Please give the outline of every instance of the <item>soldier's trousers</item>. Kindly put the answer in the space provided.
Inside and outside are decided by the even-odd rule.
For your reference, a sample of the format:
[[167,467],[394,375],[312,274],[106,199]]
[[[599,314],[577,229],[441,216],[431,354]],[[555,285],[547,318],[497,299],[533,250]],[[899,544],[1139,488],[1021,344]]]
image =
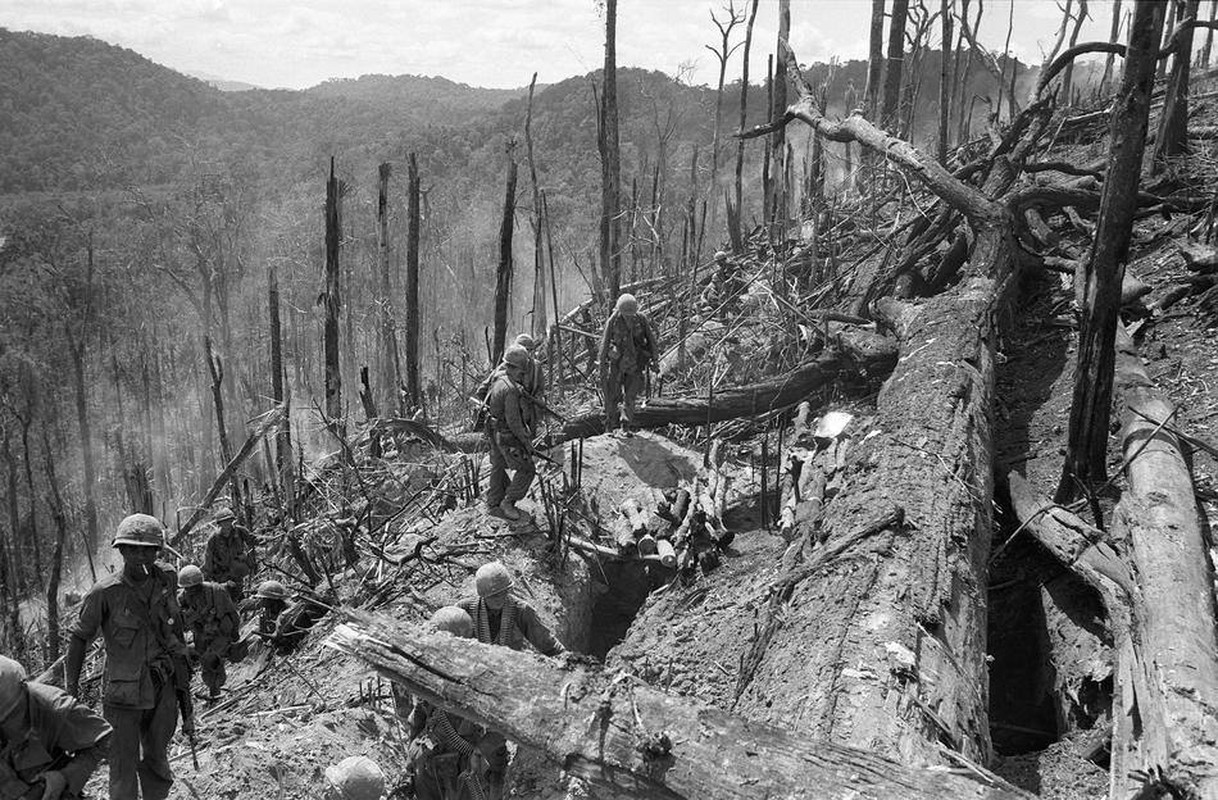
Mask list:
[[[488,434],[490,455],[490,474],[486,501],[489,507],[494,508],[505,500],[515,502],[524,498],[535,476],[536,469],[531,457],[513,437],[491,432]],[[515,471],[509,484],[507,473],[508,469]]]
[[633,427],[636,400],[643,385],[643,373],[639,370],[621,370],[618,365],[612,365],[606,375],[604,388],[606,431],[612,430],[617,427],[619,420],[619,403],[622,407],[622,415],[627,426]]
[[141,796],[145,800],[164,800],[168,797],[173,779],[167,751],[177,726],[178,710],[172,684],[158,688],[156,706],[151,709],[130,709],[104,705],[103,715],[113,728],[110,744],[109,766],[110,800],[138,800]]
[[200,671],[203,684],[215,695],[226,682],[226,659],[231,643],[227,637],[219,637],[206,643],[206,648],[200,656]]

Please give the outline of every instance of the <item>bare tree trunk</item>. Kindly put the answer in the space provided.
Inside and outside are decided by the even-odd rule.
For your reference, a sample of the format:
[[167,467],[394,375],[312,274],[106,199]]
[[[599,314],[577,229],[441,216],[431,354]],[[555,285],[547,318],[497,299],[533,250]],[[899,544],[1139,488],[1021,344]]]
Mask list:
[[507,147],[508,170],[504,206],[499,239],[499,262],[496,277],[493,342],[490,357],[493,366],[501,360],[505,348],[508,318],[510,306],[513,268],[512,241],[513,237],[517,175],[517,164],[512,153],[512,143]]
[[91,427],[87,404],[87,386],[85,378],[85,344],[73,335],[69,326],[65,324],[73,371],[77,420],[80,431],[85,502],[85,512],[87,531],[87,546],[91,549],[97,549],[99,539],[96,495],[96,476]]
[[605,0],[606,29],[604,66],[598,132],[598,141],[602,166],[602,195],[600,247],[601,272],[612,300],[620,293],[621,280],[620,243],[620,160],[616,76],[616,32],[617,0]]
[[[1068,43],[1071,48],[1076,45],[1081,27],[1088,15],[1088,9],[1087,0],[1079,0],[1079,3]],[[1062,79],[1062,102],[1067,105],[1072,104],[1073,81],[1073,69],[1074,63],[1072,60],[1064,71]]]
[[[1178,44],[1178,49],[1173,57],[1173,65],[1166,92],[1165,103],[1161,117],[1150,170],[1152,175],[1157,174],[1165,169],[1171,160],[1186,154],[1188,149],[1189,86],[1194,34],[1194,28],[1190,25],[1182,31]],[[1188,0],[1183,14],[1186,19],[1196,19],[1199,11],[1199,0]]]
[[[970,130],[969,121],[971,113],[972,101],[969,91],[973,60],[977,49],[970,46],[965,57],[964,65],[959,74],[957,106],[957,141],[962,144],[968,141]],[[977,15],[971,26],[968,20],[968,8],[970,0],[962,0],[961,23],[961,37],[971,43],[974,38],[972,31],[979,27],[984,8],[983,0],[977,0]]]
[[881,127],[891,132],[900,131],[899,109],[900,91],[902,82],[904,58],[904,35],[908,13],[908,0],[893,0],[892,14],[890,23],[881,115]]
[[325,214],[326,285],[323,297],[325,312],[323,344],[324,354],[324,378],[325,412],[337,432],[343,430],[342,381],[340,363],[339,318],[341,311],[339,259],[340,236],[339,205],[339,182],[335,174],[335,159],[331,157],[329,177],[327,183]]
[[[1172,33],[1177,19],[1179,7],[1183,0],[1167,0],[1160,4],[1159,11],[1160,17],[1163,21],[1161,32],[1161,43],[1160,50],[1166,50],[1170,45]],[[1158,59],[1155,74],[1155,81],[1162,81],[1166,76],[1167,59]],[[1125,66],[1128,68],[1128,58]]]
[[[779,125],[771,135],[771,155],[769,189],[770,193],[770,231],[771,238],[785,231],[789,212],[785,191],[787,166],[787,153],[785,129]],[[773,72],[771,122],[779,122],[787,106],[787,69],[785,59],[781,57],[783,43],[790,38],[790,0],[779,0],[778,37],[775,52],[777,56]]]
[[939,106],[939,131],[938,156],[941,164],[947,165],[949,141],[949,123],[951,115],[952,75],[951,71],[953,36],[952,0],[941,0],[940,16],[941,20],[942,49],[940,79]]
[[542,217],[545,227],[548,262],[550,274],[550,288],[556,317],[551,344],[551,351],[550,368],[548,373],[555,387],[558,398],[562,396],[564,353],[560,326],[556,323],[559,312],[558,283],[556,272],[551,224],[546,195],[544,190],[541,194]]
[[33,553],[35,575],[39,586],[45,586],[42,556],[40,539],[38,533],[36,499],[36,490],[33,475],[33,456],[29,440],[29,432],[32,422],[32,413],[27,410],[28,415],[19,419],[22,429],[23,463],[27,491],[29,495],[29,522],[28,531]]
[[[216,422],[222,461],[227,464],[231,461],[232,454],[228,438],[224,415],[223,386],[224,370],[221,358],[214,354],[210,338],[205,336],[205,350],[209,372],[212,380],[211,387],[216,416]],[[241,489],[238,476],[234,474],[231,479],[231,503],[233,512],[241,516]]]
[[[743,51],[739,120],[739,128],[742,132],[747,127],[747,101],[749,85],[749,62],[754,24],[760,0],[753,0],[747,23]],[[741,222],[743,215],[743,206],[742,181],[744,158],[744,139],[738,139],[735,172],[735,226],[731,233],[734,251],[738,253],[743,250],[743,234]]]
[[[534,235],[534,273],[531,327],[533,335],[539,338],[547,333],[548,326],[545,253],[543,247],[543,219],[541,195],[537,176],[531,128],[533,109],[533,101],[537,74],[535,71],[530,82],[525,128],[526,151],[530,174],[533,206],[532,223]],[[559,313],[556,305],[555,314]]]
[[868,119],[875,120],[880,105],[881,89],[884,67],[883,44],[883,28],[885,13],[885,0],[872,0],[869,35],[869,55],[867,79],[865,91],[866,114]]
[[51,558],[50,572],[46,594],[48,627],[47,636],[47,661],[52,662],[58,659],[60,652],[60,619],[58,601],[59,588],[62,574],[63,548],[67,534],[67,522],[63,499],[57,478],[49,438],[44,427],[43,433],[44,463],[49,489],[48,504],[52,518],[56,527],[56,538]]
[[414,408],[422,408],[423,400],[420,372],[419,337],[421,322],[419,296],[419,281],[421,234],[421,186],[416,154],[411,152],[408,157],[408,219],[406,265],[406,292],[405,377],[407,398]]
[[[1199,57],[1199,63],[1206,68],[1210,66],[1214,33],[1214,26],[1207,27],[1205,43]],[[1211,0],[1210,9],[1209,20],[1212,24],[1218,17],[1218,0]]]
[[[764,141],[762,172],[762,191],[763,195],[762,220],[767,226],[772,214],[772,192],[771,162],[773,157],[772,148],[772,138],[767,136]],[[767,66],[766,89],[767,94],[766,119],[772,122],[775,114],[774,97],[773,62],[774,55],[770,53],[767,57]]]
[[728,17],[727,22],[721,22],[711,11],[711,17],[720,35],[720,46],[718,50],[709,45],[705,45],[715,56],[719,64],[718,79],[715,98],[715,111],[712,144],[711,173],[707,193],[711,206],[711,230],[717,229],[716,219],[717,199],[719,192],[718,176],[719,172],[719,157],[723,108],[723,91],[728,60],[736,48],[730,46],[730,36],[734,27],[744,20],[735,10],[733,1],[729,0],[726,10]]
[[285,374],[282,355],[282,333],[280,317],[279,289],[276,269],[273,264],[268,267],[268,306],[270,330],[270,354],[272,378],[272,398],[277,406],[282,405],[285,410],[282,420],[277,427],[275,438],[275,466],[278,482],[282,488],[288,512],[294,519],[295,509],[294,463],[292,451],[290,406],[285,389]]
[[1120,290],[1132,232],[1153,82],[1155,58],[1162,20],[1150,1],[1136,0],[1123,81],[1110,126],[1110,147],[1095,243],[1077,280],[1082,284],[1083,311],[1069,425],[1068,446],[1062,477],[1055,496],[1059,503],[1073,498],[1092,485],[1105,480],[1114,360],[1114,347],[1120,302]]
[[[1106,55],[1105,66],[1099,88],[1100,97],[1107,97],[1113,78],[1115,54],[1110,52]],[[1116,45],[1119,41],[1119,36],[1121,17],[1122,0],[1113,0],[1113,6],[1111,28],[1109,42]]]
[[3,436],[3,448],[7,469],[7,477],[9,522],[12,538],[12,564],[14,597],[19,600],[26,590],[27,584],[20,535],[20,523],[18,475],[16,459],[10,448],[9,430],[5,429]]
[[381,363],[380,376],[382,405],[390,414],[400,406],[401,386],[400,361],[397,345],[391,274],[391,250],[388,219],[388,191],[392,168],[389,163],[381,163],[378,168],[377,212],[377,243],[380,290],[377,304],[380,320],[380,347]]

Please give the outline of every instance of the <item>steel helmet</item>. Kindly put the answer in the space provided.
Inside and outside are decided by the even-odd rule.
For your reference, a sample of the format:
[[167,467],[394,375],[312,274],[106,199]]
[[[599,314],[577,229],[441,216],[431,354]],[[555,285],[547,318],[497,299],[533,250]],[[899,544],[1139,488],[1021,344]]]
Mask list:
[[477,571],[475,577],[476,588],[479,597],[485,597],[497,595],[507,591],[513,587],[514,581],[508,569],[502,562],[494,561],[482,565]]
[[384,791],[385,783],[384,774],[377,764],[365,756],[352,756],[326,768],[324,774],[330,785],[339,792],[339,796],[345,800],[380,800]]
[[531,353],[539,344],[537,340],[530,333],[520,333],[515,340],[515,344],[521,346]]
[[506,349],[503,356],[503,363],[521,368],[528,368],[531,358],[528,351],[524,347],[517,344],[513,344]]
[[178,583],[179,587],[184,589],[202,584],[204,579],[203,573],[199,567],[192,564],[184,566],[179,572],[178,577]]
[[222,507],[216,511],[213,517],[213,522],[218,524],[226,521],[235,519],[235,515],[231,508],[227,507]]
[[638,303],[634,295],[627,293],[623,293],[616,302],[615,310],[619,312],[630,314],[636,313],[638,309]]
[[15,660],[0,655],[0,721],[5,718],[16,709],[24,696],[24,687],[28,676],[23,666]]
[[465,610],[456,606],[447,606],[439,609],[432,615],[428,625],[438,631],[443,631],[462,638],[470,638],[473,634],[473,621]]
[[288,591],[284,585],[278,581],[272,580],[267,580],[260,583],[255,594],[256,597],[262,599],[287,600],[289,595]]
[[714,255],[714,262],[722,262],[727,261],[728,255],[725,251],[719,250]]
[[147,514],[138,513],[130,515],[121,521],[117,529],[116,535],[112,543],[113,546],[126,545],[148,546],[160,548],[164,542],[164,527],[160,521]]

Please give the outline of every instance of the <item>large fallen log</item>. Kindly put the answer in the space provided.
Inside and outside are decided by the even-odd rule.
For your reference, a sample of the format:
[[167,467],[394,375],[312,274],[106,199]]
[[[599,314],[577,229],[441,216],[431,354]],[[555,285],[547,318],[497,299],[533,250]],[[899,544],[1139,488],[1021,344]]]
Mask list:
[[1134,620],[1146,656],[1138,664],[1146,673],[1122,685],[1121,708],[1115,716],[1113,755],[1115,793],[1116,764],[1122,764],[1126,774],[1136,770],[1176,797],[1218,799],[1218,636],[1215,629],[1214,575],[1197,509],[1191,473],[1177,437],[1164,427],[1174,415],[1174,407],[1152,383],[1129,335],[1119,327],[1114,384],[1124,402],[1122,444],[1129,486],[1117,508],[1114,527],[1128,538],[1143,616]]
[[[712,399],[702,398],[652,398],[635,411],[635,424],[643,428],[655,428],[670,425],[703,425],[746,416],[758,416],[793,405],[808,398],[847,385],[869,391],[893,369],[897,356],[895,341],[866,331],[842,333],[840,343],[824,351],[813,360],[783,375],[751,385],[717,390]],[[597,410],[568,419],[548,443],[552,445],[566,440],[597,435],[604,432],[604,415]]]
[[781,729],[754,722],[692,700],[666,694],[629,675],[584,668],[568,669],[549,659],[435,633],[387,619],[353,612],[326,644],[366,660],[383,675],[426,700],[542,752],[569,773],[588,781],[595,797],[718,800],[771,797],[909,800],[993,799],[1030,797],[975,770],[909,767],[864,750],[812,739],[805,732]]

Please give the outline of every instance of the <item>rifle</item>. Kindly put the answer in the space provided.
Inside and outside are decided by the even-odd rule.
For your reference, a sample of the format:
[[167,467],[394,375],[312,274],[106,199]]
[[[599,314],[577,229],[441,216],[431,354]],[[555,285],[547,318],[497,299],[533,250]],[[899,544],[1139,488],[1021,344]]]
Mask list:
[[189,665],[184,657],[176,657],[174,661],[174,689],[177,702],[182,719],[182,731],[186,735],[190,749],[192,761],[195,770],[199,771],[199,765],[197,757],[197,743],[194,722],[194,705],[190,690],[190,680],[191,676]]
[[532,395],[521,388],[520,393],[523,398],[545,413],[550,415],[564,423],[568,420],[566,417],[553,409],[545,403]]

